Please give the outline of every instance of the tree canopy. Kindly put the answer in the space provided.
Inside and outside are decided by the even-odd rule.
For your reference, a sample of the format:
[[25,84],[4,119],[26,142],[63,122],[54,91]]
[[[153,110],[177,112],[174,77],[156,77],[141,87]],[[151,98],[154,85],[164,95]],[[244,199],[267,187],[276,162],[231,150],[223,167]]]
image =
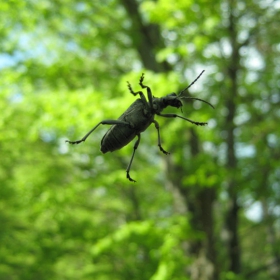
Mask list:
[[[84,1],[64,0],[37,1],[9,0],[0,4],[0,109],[1,113],[0,126],[0,225],[0,279],[79,279],[204,280],[279,279],[280,269],[280,207],[280,131],[278,127],[280,116],[280,33],[280,1],[240,0],[199,1],[187,0],[126,0]],[[118,118],[136,99],[127,89],[128,80],[135,91],[141,90],[138,79],[145,72],[145,83],[151,87],[153,96],[162,97],[173,92],[178,93],[192,82],[202,70],[206,71],[187,92],[187,96],[203,99],[214,105],[214,109],[198,101],[185,102],[182,111],[168,108],[165,112],[176,113],[196,121],[209,122],[207,127],[196,126],[181,119],[155,118],[159,122],[163,148],[172,154],[164,155],[157,147],[157,132],[153,125],[144,132],[131,169],[131,175],[137,182],[133,183],[126,179],[126,171],[136,139],[121,150],[104,154],[100,153],[100,141],[110,126],[102,125],[83,143],[73,146],[64,141],[79,139],[102,120]]]

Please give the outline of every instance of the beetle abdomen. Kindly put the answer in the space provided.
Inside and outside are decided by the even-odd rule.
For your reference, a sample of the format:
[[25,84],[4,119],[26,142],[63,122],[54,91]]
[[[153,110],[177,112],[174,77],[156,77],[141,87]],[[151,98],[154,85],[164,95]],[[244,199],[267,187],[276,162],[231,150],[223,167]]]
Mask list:
[[112,152],[116,150],[120,149],[125,146],[131,141],[133,140],[136,135],[135,130],[131,129],[129,126],[123,125],[113,125],[107,132],[104,136],[101,141],[101,149],[102,153],[105,153],[109,151]]
[[137,99],[131,105],[117,120],[123,121],[128,123],[128,125],[124,125],[118,124],[114,125],[108,130],[104,136],[101,141],[101,150],[104,154],[109,151],[112,152],[116,150],[120,149],[125,146],[134,139],[136,135],[144,131],[150,125],[153,120],[154,116],[152,113],[144,112],[144,105],[142,99]]

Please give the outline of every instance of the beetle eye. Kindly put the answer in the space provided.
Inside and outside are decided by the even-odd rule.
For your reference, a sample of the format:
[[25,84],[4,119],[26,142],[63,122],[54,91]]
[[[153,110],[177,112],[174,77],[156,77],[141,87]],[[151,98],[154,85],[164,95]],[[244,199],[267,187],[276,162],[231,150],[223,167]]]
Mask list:
[[174,105],[178,108],[182,107],[183,106],[182,102],[178,99],[176,101],[176,105]]

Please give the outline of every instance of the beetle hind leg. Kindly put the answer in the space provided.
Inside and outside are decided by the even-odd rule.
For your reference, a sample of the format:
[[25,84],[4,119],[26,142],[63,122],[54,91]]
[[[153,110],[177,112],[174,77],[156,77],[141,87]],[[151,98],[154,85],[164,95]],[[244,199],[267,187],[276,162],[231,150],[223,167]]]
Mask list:
[[139,145],[140,141],[140,134],[137,135],[138,138],[134,145],[133,152],[132,156],[126,171],[127,173],[127,177],[126,175],[127,179],[128,179],[133,182],[137,182],[135,180],[131,178],[129,173],[130,171],[131,166],[134,158],[135,152]]
[[102,124],[103,125],[131,125],[127,122],[118,120],[103,120],[90,130],[82,139],[74,141],[67,140],[64,142],[68,142],[70,144],[78,144],[85,141],[88,137],[98,126]]

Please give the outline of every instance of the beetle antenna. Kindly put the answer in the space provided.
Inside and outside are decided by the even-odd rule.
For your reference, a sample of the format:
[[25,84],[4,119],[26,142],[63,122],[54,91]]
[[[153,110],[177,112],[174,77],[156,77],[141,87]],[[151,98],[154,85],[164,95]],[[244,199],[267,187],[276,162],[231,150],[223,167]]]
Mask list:
[[214,110],[214,106],[208,102],[199,98],[191,97],[180,96],[184,93],[184,92],[194,84],[196,83],[196,82],[201,76],[205,71],[204,69],[193,82],[179,93],[178,97],[181,99],[187,99],[198,100],[203,102],[207,104],[213,108]]
[[180,97],[180,99],[185,99],[198,100],[203,102],[207,104],[213,108],[214,109],[215,109],[213,105],[206,101],[202,99],[193,97],[186,97],[182,96],[184,97]]
[[180,97],[184,92],[185,91],[189,88],[194,84],[196,83],[196,82],[201,76],[205,71],[204,69],[199,75],[189,86],[182,90],[179,94]]

